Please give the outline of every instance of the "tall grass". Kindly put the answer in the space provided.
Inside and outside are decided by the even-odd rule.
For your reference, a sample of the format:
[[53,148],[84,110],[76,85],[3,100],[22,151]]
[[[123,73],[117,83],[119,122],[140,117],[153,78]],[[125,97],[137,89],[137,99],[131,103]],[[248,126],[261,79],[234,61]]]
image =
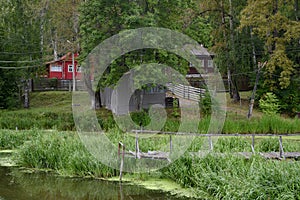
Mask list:
[[74,130],[75,129],[74,124],[72,113],[68,113],[52,111],[40,111],[40,112],[28,110],[28,111],[21,110],[23,111],[4,111],[4,112],[0,114],[0,129],[14,129],[18,128],[20,130],[28,130],[33,128],[44,129],[70,130]]
[[[221,155],[212,153],[202,158],[197,157],[187,154],[161,170],[161,177],[173,179],[184,187],[192,187],[199,197],[206,198],[229,199],[299,199],[300,189],[300,162],[292,161],[276,161],[266,160],[260,157],[254,156],[247,160],[234,154],[230,155],[229,152],[250,151],[250,138],[221,138],[214,145],[215,152],[219,152],[226,153]],[[119,175],[117,171],[106,166],[92,157],[87,151],[77,136],[72,133],[54,131],[52,132],[40,132],[34,129],[30,138],[29,130],[22,135],[20,131],[9,131],[4,134],[20,134],[19,142],[16,146],[18,150],[13,158],[20,166],[32,168],[52,169],[63,175],[76,176],[108,177]],[[158,136],[155,138],[147,139],[140,138],[139,146],[142,151],[153,150],[158,150],[168,143],[168,136]],[[123,133],[115,127],[114,131],[110,130],[107,135],[113,143],[122,140],[129,149],[134,149],[135,142],[134,135]],[[264,138],[257,141],[256,149],[263,151],[269,151],[278,150],[278,138]],[[189,151],[195,151],[200,150],[204,139],[198,136],[193,142]],[[284,148],[294,149],[297,144],[284,139]],[[15,140],[13,135],[7,139]]]
[[4,130],[0,130],[0,150],[7,149],[15,149],[19,147],[24,144],[24,142],[31,140],[38,134],[38,130],[34,129],[27,131],[18,131]]
[[94,159],[87,151],[83,145],[77,137],[71,133],[60,133],[56,132],[49,134],[40,134],[33,140],[24,144],[18,151],[15,157],[17,163],[22,166],[31,168],[50,169],[56,170],[60,174],[70,175],[102,177],[107,177],[111,176],[116,175],[116,171],[102,164]]
[[170,178],[185,187],[193,187],[200,198],[234,199],[300,199],[300,162],[289,162],[267,161],[259,157],[253,157],[249,160],[239,157],[230,155],[224,156],[217,156],[212,154],[203,158],[199,158],[186,155],[185,157],[181,158],[162,170],[164,176]]
[[255,133],[266,134],[266,133],[270,134],[291,133],[295,133],[300,132],[300,120],[298,119],[283,118],[279,116],[273,115],[274,116],[265,115],[260,118],[254,118],[250,120],[246,119],[235,119],[227,118],[224,125],[223,130],[222,132],[226,134],[231,133]]
[[[63,110],[61,111],[57,109],[50,110],[36,109],[31,110],[9,111],[4,111],[0,113],[0,129],[16,129],[16,127],[20,130],[28,130],[33,128],[44,129],[53,129],[61,131],[71,131],[75,130],[75,125],[71,109],[67,111]],[[250,120],[243,118],[236,118],[229,114],[225,121],[222,133],[226,134],[233,133],[261,133],[259,134],[268,133],[272,134],[289,133],[300,133],[300,119],[293,119],[276,116],[263,116],[260,118],[254,118]],[[96,111],[99,123],[104,130],[114,129],[116,126],[112,113],[104,109]],[[182,123],[180,118],[169,117],[163,127],[163,131],[168,131],[177,132]],[[193,132],[203,133],[207,133],[211,121],[210,117],[205,117],[198,121],[188,121],[192,124],[198,123],[198,131],[193,129]],[[133,114],[132,116],[135,121],[139,121],[143,124],[149,123],[149,116],[144,116]]]

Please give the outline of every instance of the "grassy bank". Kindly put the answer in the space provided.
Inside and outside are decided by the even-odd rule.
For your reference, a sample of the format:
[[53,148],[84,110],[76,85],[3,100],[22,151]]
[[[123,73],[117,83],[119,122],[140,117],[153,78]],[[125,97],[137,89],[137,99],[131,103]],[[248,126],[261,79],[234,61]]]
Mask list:
[[[214,146],[214,153],[227,153],[222,156],[211,154],[201,158],[187,154],[158,172],[146,174],[124,174],[130,179],[146,181],[154,178],[173,180],[183,187],[192,189],[200,198],[217,199],[300,199],[300,161],[271,161],[255,156],[248,160],[229,154],[235,152],[251,152],[251,138],[219,137]],[[23,167],[39,169],[50,169],[62,175],[101,178],[106,178],[118,176],[118,171],[110,168],[93,158],[83,145],[76,133],[72,114],[71,93],[66,92],[31,93],[31,108],[27,110],[5,111],[0,112],[0,150],[7,149],[15,149],[13,156],[14,162]],[[245,108],[240,112],[239,106],[234,105],[227,114],[222,133],[226,134],[233,133],[271,133],[275,134],[300,132],[300,120],[275,116],[264,116],[260,113],[249,120],[244,115]],[[123,133],[116,125],[111,112],[101,109],[96,112],[100,124],[106,131],[106,135],[116,146],[120,140],[125,144],[127,150],[135,151],[134,134]],[[168,151],[169,136],[158,136],[149,138],[139,138],[139,149],[144,152],[151,151]],[[256,137],[255,152],[266,152],[279,151],[279,143],[277,137]],[[167,110],[168,118],[163,130],[177,132],[180,124],[180,118],[174,114],[173,109]],[[284,151],[300,151],[300,137],[294,135],[293,138],[283,138]],[[200,137],[194,139],[189,148],[188,152],[196,152],[202,149],[204,138]],[[210,118],[202,118],[199,123],[199,134],[206,133],[210,123]],[[133,120],[147,122],[147,114],[142,119],[139,112],[132,115]]]
[[181,158],[173,163],[168,167],[162,170],[164,176],[168,177],[185,187],[193,187],[198,196],[210,199],[282,199],[291,200],[300,198],[300,162],[291,162],[287,161],[283,162],[277,161],[267,161],[259,157],[253,157],[248,160],[238,157],[230,155],[224,156],[217,156],[212,154],[201,159],[196,157],[186,156]]
[[[40,92],[40,93],[31,93],[31,108],[12,111],[4,110],[0,111],[0,129],[9,129],[13,130],[17,129],[22,130],[29,130],[33,128],[42,129],[51,129],[61,131],[75,131],[75,126],[72,113],[71,92]],[[224,126],[222,132],[223,134],[232,133],[295,133],[300,132],[300,119],[292,118],[285,118],[278,116],[264,116],[261,114],[257,114],[249,120],[243,115],[245,110],[246,104],[241,107],[230,103]],[[111,112],[105,109],[101,109],[96,111],[99,123],[106,130],[115,127],[115,123]],[[180,124],[180,118],[177,114],[175,115],[173,109],[167,109],[168,118],[163,129],[165,131],[177,131]],[[200,120],[198,132],[201,133],[206,133],[210,123],[210,117],[204,117]],[[144,122],[147,122],[147,115],[135,114],[131,117]],[[140,119],[141,116],[146,119]],[[238,113],[238,108],[240,108]]]
[[[174,180],[183,187],[190,188],[200,197],[204,198],[231,199],[299,199],[300,189],[300,162],[294,161],[271,161],[255,156],[248,160],[241,157],[230,155],[231,154],[220,156],[213,154],[208,155],[203,158],[194,157],[187,154],[174,162],[169,166],[155,173],[134,175],[135,180],[150,180],[154,177],[158,178]],[[70,176],[86,176],[98,178],[118,176],[118,171],[110,168],[95,160],[86,150],[75,133],[71,132],[45,131],[35,130],[27,131],[16,131],[0,130],[0,141],[2,141],[2,147],[12,147],[17,149],[14,158],[15,162],[24,167],[40,169],[50,169],[55,171],[60,174]],[[220,138],[215,144],[215,152],[227,152],[250,151],[250,140],[239,138]],[[277,139],[267,138],[263,138],[258,141],[256,148],[262,151],[272,151],[278,149],[278,143]],[[159,149],[168,139],[161,138],[155,142],[151,141],[140,143],[140,148],[146,150],[150,147],[154,149]],[[292,150],[300,150],[299,141],[284,141],[285,148]],[[201,145],[202,141],[200,137],[194,142],[189,150],[196,151]],[[118,141],[117,135],[122,133],[113,132],[110,137]],[[134,138],[128,137],[126,143],[130,150],[130,141],[134,141]],[[16,142],[12,145],[11,141]]]

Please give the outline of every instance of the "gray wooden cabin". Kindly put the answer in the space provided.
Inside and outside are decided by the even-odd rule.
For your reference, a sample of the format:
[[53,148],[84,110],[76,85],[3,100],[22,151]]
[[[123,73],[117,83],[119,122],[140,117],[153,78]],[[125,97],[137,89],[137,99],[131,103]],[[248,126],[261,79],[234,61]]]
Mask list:
[[117,115],[125,115],[131,112],[137,111],[141,109],[149,109],[153,105],[158,104],[165,107],[166,90],[158,87],[152,87],[138,91],[133,89],[133,81],[131,77],[130,73],[126,73],[115,88],[110,87],[106,87],[101,93],[101,98],[102,106],[110,110]]

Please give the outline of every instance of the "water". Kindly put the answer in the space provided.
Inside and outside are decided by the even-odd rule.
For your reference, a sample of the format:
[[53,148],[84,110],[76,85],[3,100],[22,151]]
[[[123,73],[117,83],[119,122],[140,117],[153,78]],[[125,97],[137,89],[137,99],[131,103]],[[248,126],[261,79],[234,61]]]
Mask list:
[[25,173],[16,168],[0,167],[0,200],[37,200],[46,199],[61,200],[91,200],[95,199],[106,200],[171,200],[187,199],[185,198],[177,198],[161,191],[148,190],[141,187],[104,181],[92,179],[72,178],[59,177],[54,174],[44,173]]

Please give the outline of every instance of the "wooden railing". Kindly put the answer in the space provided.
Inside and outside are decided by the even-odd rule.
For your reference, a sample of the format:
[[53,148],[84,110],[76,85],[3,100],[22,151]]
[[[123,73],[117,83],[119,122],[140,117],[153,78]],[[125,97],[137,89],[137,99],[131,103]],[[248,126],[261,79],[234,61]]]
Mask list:
[[181,98],[182,98],[194,101],[199,101],[200,97],[201,95],[202,97],[205,93],[205,89],[197,88],[190,86],[188,86],[180,84],[175,84],[169,83],[165,86],[167,86],[169,90],[175,94],[177,96]]
[[300,136],[300,133],[290,134],[237,134],[204,134],[194,133],[174,132],[165,132],[159,131],[161,132],[156,131],[146,130],[132,130],[132,132],[134,132],[136,136],[136,144],[138,144],[138,135],[141,134],[165,135],[169,135],[170,152],[171,154],[173,146],[172,141],[172,136],[181,136],[202,137],[208,137],[209,141],[209,150],[213,151],[213,145],[212,138],[215,137],[251,137],[252,141],[251,145],[252,153],[255,153],[255,137],[278,137],[279,147],[279,154],[280,158],[285,158],[285,154],[282,139],[282,137]]

